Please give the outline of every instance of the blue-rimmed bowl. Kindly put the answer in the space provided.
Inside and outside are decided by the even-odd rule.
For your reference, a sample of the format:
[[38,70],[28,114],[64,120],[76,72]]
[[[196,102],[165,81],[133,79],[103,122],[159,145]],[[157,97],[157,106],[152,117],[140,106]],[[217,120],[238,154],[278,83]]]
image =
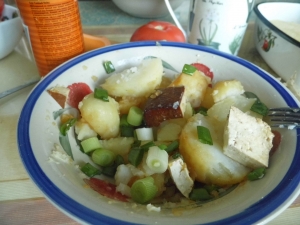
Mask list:
[[247,91],[253,91],[270,107],[287,106],[298,107],[299,103],[289,90],[276,79],[250,63],[237,57],[199,46],[183,43],[161,42],[136,42],[111,46],[89,52],[79,56],[65,63],[47,75],[31,92],[23,108],[18,125],[18,144],[21,157],[26,168],[31,178],[45,195],[47,199],[65,213],[81,223],[98,224],[170,224],[174,225],[191,224],[243,224],[264,223],[269,221],[279,214],[293,202],[300,192],[300,142],[299,130],[281,130],[282,142],[279,148],[271,158],[267,174],[263,179],[253,182],[245,182],[223,197],[205,204],[197,206],[192,206],[188,203],[181,203],[172,209],[162,206],[161,212],[147,212],[146,206],[119,202],[109,199],[86,187],[78,170],[75,165],[85,160],[87,156],[80,152],[71,132],[69,132],[69,138],[74,156],[74,163],[61,162],[59,163],[49,159],[55,144],[59,144],[59,133],[57,125],[52,113],[61,109],[56,101],[47,93],[48,89],[57,85],[66,86],[76,82],[85,82],[92,88],[99,84],[107,75],[101,65],[104,61],[111,60],[118,71],[138,64],[144,57],[153,56],[161,58],[170,65],[165,70],[166,76],[173,76],[179,72],[185,63],[200,62],[210,67],[213,71],[215,76],[214,81],[233,79],[241,81]]

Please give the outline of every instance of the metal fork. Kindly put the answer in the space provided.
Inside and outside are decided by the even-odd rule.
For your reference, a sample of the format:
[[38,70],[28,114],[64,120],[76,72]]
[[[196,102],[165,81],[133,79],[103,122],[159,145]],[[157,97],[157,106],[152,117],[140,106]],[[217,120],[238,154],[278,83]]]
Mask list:
[[270,123],[271,127],[286,128],[291,129],[295,129],[300,128],[300,108],[282,107],[278,108],[270,108],[268,114],[270,121]]

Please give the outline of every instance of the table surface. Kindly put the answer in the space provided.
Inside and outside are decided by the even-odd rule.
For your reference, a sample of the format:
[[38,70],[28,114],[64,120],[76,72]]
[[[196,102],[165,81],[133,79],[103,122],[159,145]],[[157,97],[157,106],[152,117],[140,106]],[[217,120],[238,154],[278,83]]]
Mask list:
[[[34,85],[23,89],[0,100],[0,151],[1,155],[0,160],[0,224],[79,224],[61,212],[48,201],[32,181],[24,168],[19,155],[16,139],[16,128],[19,115],[27,96]],[[80,2],[80,7],[84,32],[85,33],[97,36],[104,36],[110,39],[113,43],[128,42],[131,35],[138,26],[146,22],[148,19],[143,19],[135,18],[125,14],[119,10],[110,2],[105,1],[101,2],[86,2]],[[39,79],[37,68],[32,60],[32,56],[28,46],[28,43],[24,37],[15,51],[5,58],[0,61],[0,94],[6,91],[27,83],[33,82]],[[271,74],[277,77],[273,70],[267,66],[254,47],[253,34],[253,22],[250,21],[240,50],[238,56],[247,60],[257,65]],[[300,224],[300,196],[285,211],[272,221],[268,223],[272,225],[291,224]],[[185,22],[184,13],[178,9],[177,15],[183,23]],[[114,21],[107,19],[107,14],[112,14],[117,15]],[[105,18],[102,22],[95,22],[96,18]],[[105,11],[100,17],[95,16],[100,12]],[[162,20],[170,21],[170,17],[168,16]],[[124,20],[119,19],[123,15]]]

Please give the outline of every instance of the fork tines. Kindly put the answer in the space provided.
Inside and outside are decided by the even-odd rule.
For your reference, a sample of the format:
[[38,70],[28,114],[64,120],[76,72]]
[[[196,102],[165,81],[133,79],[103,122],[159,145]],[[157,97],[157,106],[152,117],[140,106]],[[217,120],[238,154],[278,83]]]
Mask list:
[[287,128],[290,129],[300,128],[300,108],[293,108],[287,107],[283,107],[281,108],[270,108],[269,111],[268,115],[270,119],[271,123],[271,127]]

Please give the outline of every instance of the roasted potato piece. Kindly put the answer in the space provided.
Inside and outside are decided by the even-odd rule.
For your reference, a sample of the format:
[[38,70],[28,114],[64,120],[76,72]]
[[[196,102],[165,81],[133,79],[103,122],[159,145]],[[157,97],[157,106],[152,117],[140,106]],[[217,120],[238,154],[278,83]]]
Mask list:
[[142,61],[140,65],[125,70],[120,73],[116,73],[107,78],[101,86],[108,91],[109,95],[117,97],[127,96],[136,97],[140,97],[149,96],[154,90],[156,88],[161,84],[163,72],[163,68],[161,59],[157,58],[152,58],[150,59],[146,59]]
[[[181,133],[179,141],[179,149],[190,172],[190,173],[194,175],[196,180],[208,184],[213,184],[223,186],[235,184],[241,182],[250,171],[251,170],[223,154],[223,135],[224,127],[216,120],[208,116],[204,116],[200,114],[196,114],[190,118]],[[210,130],[213,142],[213,145],[204,144],[199,141],[196,127],[200,125],[206,127]]]
[[159,128],[157,132],[157,141],[173,141],[178,139],[182,128],[181,126],[175,123],[172,123],[170,122]]
[[94,98],[94,92],[85,97],[79,104],[79,109],[81,113],[82,118],[88,123],[93,130],[101,136],[101,138],[106,139],[112,138],[117,136],[119,132],[120,117],[119,116],[119,105],[113,98],[109,97],[109,102],[106,102],[99,99]]
[[137,106],[141,107],[141,105],[144,105],[147,99],[146,97],[138,97],[124,96],[121,98],[117,99],[119,106],[120,114],[128,114],[129,110],[132,106]]
[[207,87],[203,100],[201,103],[201,106],[207,108],[207,109],[211,108],[214,104],[214,100],[212,95],[213,91],[213,88],[211,87]]
[[226,98],[227,97],[236,95],[240,95],[244,93],[244,89],[240,81],[236,80],[229,80],[225,81],[220,81],[215,84],[213,88],[212,96],[214,100],[214,103],[216,103]]
[[144,120],[147,127],[159,127],[160,123],[166,120],[177,118],[182,118],[186,107],[186,99],[184,98],[185,86],[181,86],[179,87],[170,87],[160,90],[156,92],[157,95],[154,94],[149,97],[146,103],[144,110]]
[[245,112],[249,111],[251,107],[254,103],[257,100],[253,98],[247,98],[241,95],[237,95],[235,96],[231,96],[224,99],[213,105],[207,112],[208,115],[213,118],[219,121],[220,122],[226,122],[231,106],[234,106]]
[[200,106],[200,104],[203,99],[208,84],[210,84],[211,80],[201,72],[197,70],[196,70],[192,76],[183,73],[178,76],[170,85],[170,87],[185,86],[185,95],[187,102],[190,102],[193,108],[194,107],[195,108]]

